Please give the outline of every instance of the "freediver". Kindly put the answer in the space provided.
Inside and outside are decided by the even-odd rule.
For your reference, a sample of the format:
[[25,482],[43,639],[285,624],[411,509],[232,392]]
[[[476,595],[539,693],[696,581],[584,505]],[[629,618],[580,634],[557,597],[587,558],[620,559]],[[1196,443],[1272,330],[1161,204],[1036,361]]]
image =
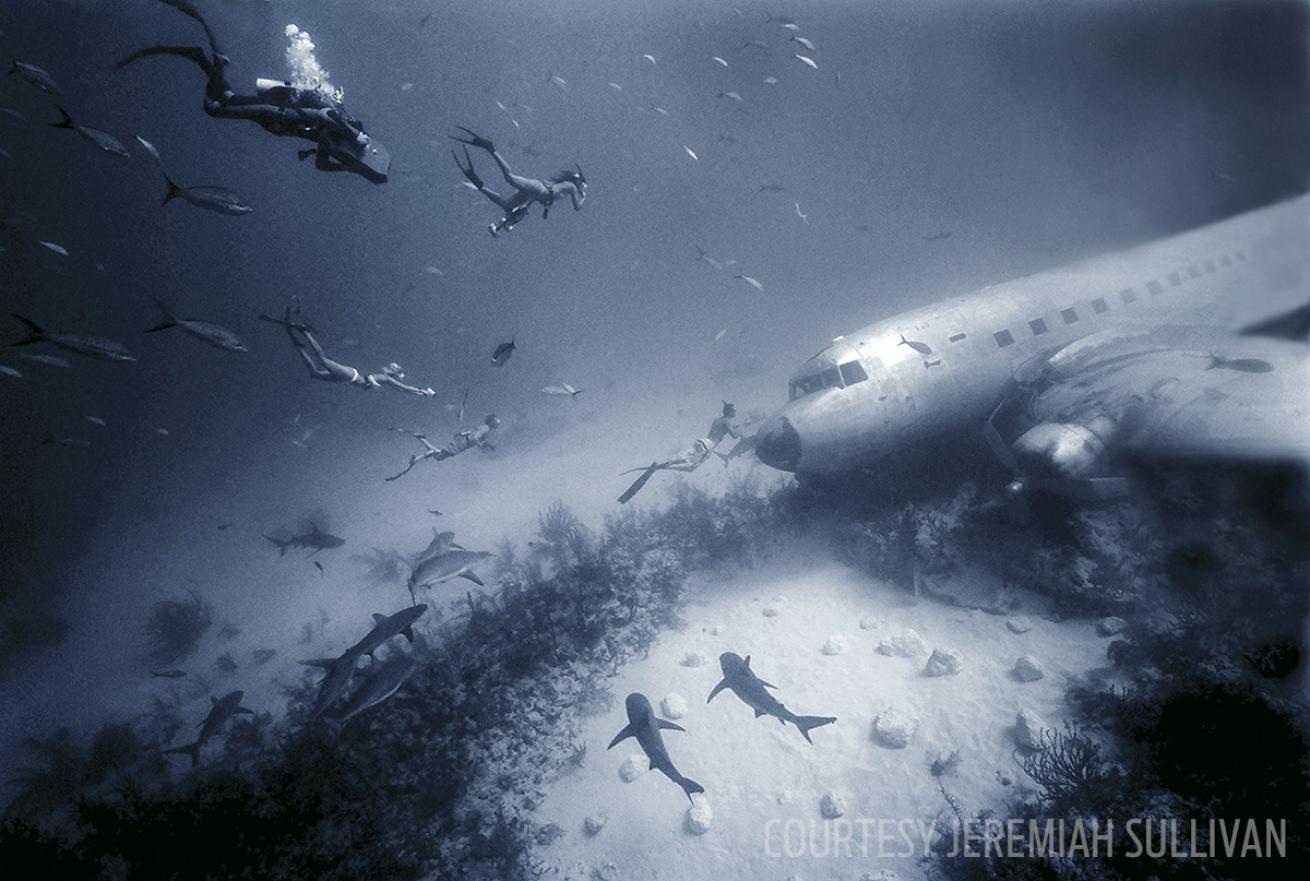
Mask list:
[[466,429],[456,433],[445,447],[437,448],[421,433],[405,431],[401,429],[392,429],[402,433],[409,434],[420,442],[425,448],[423,452],[413,454],[404,470],[384,479],[388,481],[393,481],[405,475],[420,462],[429,459],[440,461],[453,457],[475,446],[489,452],[495,449],[488,439],[492,431],[499,429],[500,420],[493,414],[486,417],[484,424],[474,429]]
[[422,397],[434,397],[436,392],[431,388],[422,388],[406,384],[402,381],[405,375],[399,365],[393,362],[383,367],[381,373],[363,374],[356,368],[336,362],[326,356],[321,346],[313,336],[311,328],[294,317],[291,306],[287,306],[283,320],[260,314],[260,319],[283,326],[305,364],[312,378],[332,382],[345,382],[365,390],[387,387]]
[[695,441],[691,447],[678,457],[662,462],[653,462],[647,466],[622,473],[626,474],[640,472],[640,475],[626,491],[619,497],[618,502],[624,504],[632,499],[645,485],[655,472],[663,470],[690,472],[694,471],[704,463],[719,444],[728,436],[740,440],[741,436],[733,421],[736,415],[735,405],[724,401],[721,415],[713,420],[706,436]]
[[547,219],[550,208],[557,198],[567,195],[575,210],[580,210],[585,199],[587,183],[579,165],[573,171],[563,170],[546,181],[516,175],[491,141],[462,126],[457,126],[466,136],[448,135],[452,140],[488,151],[514,193],[507,197],[488,187],[476,172],[466,146],[464,150],[464,162],[452,151],[455,161],[467,180],[473,187],[505,212],[500,222],[489,224],[489,230],[494,238],[501,229],[510,230],[526,216],[531,205],[535,203],[543,206],[542,219]]
[[315,147],[297,152],[301,160],[314,156],[316,168],[326,171],[345,171],[357,174],[375,183],[386,182],[390,161],[388,151],[366,133],[361,122],[346,112],[339,94],[329,94],[318,88],[298,88],[287,82],[261,78],[256,80],[256,96],[236,95],[226,77],[226,68],[231,59],[219,49],[214,33],[197,9],[186,0],[161,0],[197,21],[204,30],[210,47],[208,55],[202,48],[161,45],[148,47],[119,60],[114,69],[120,69],[142,58],[158,55],[174,55],[191,60],[205,72],[207,80],[203,107],[206,113],[213,117],[252,120],[273,135],[297,137],[314,142]]

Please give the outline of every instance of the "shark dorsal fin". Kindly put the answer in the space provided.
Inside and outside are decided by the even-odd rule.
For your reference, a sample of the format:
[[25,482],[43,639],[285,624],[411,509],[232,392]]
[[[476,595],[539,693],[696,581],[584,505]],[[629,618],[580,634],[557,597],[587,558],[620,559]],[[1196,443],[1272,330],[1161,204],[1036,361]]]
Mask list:
[[375,623],[380,623],[386,619],[386,616],[380,613],[373,613],[372,617]]
[[748,668],[750,667],[751,656],[747,655],[744,659],[744,666]]

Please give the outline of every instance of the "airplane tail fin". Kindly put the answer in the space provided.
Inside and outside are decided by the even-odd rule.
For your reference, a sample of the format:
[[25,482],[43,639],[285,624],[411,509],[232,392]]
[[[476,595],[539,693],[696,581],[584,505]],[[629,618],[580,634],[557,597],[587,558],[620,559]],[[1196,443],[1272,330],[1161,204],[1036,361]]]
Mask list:
[[191,762],[193,769],[198,763],[201,743],[198,741],[193,743],[165,750],[163,754],[184,754],[191,756]]
[[802,716],[796,718],[795,723],[802,734],[808,742],[813,743],[808,733],[811,729],[834,723],[837,717]]
[[23,316],[16,313],[11,313],[15,318],[25,325],[28,330],[28,335],[12,345],[17,346],[28,345],[42,341],[46,338],[45,330],[34,322]]

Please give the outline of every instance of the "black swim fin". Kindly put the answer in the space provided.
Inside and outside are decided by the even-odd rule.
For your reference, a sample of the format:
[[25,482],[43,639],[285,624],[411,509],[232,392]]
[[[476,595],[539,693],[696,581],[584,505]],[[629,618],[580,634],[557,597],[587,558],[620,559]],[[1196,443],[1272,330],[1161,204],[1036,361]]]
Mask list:
[[657,463],[651,463],[624,493],[617,500],[619,504],[625,504],[629,501],[642,489],[657,470],[658,470]]

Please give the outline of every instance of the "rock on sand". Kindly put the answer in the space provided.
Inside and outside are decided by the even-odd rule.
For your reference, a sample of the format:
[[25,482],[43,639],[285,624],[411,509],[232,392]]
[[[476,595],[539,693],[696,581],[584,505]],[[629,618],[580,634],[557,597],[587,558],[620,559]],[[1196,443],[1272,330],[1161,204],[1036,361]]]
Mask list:
[[915,630],[907,628],[903,631],[887,637],[880,641],[877,647],[879,653],[887,656],[900,657],[913,657],[928,653],[927,643]]
[[959,653],[951,649],[936,649],[929,658],[923,671],[924,675],[932,677],[955,675],[963,668],[963,659]]

